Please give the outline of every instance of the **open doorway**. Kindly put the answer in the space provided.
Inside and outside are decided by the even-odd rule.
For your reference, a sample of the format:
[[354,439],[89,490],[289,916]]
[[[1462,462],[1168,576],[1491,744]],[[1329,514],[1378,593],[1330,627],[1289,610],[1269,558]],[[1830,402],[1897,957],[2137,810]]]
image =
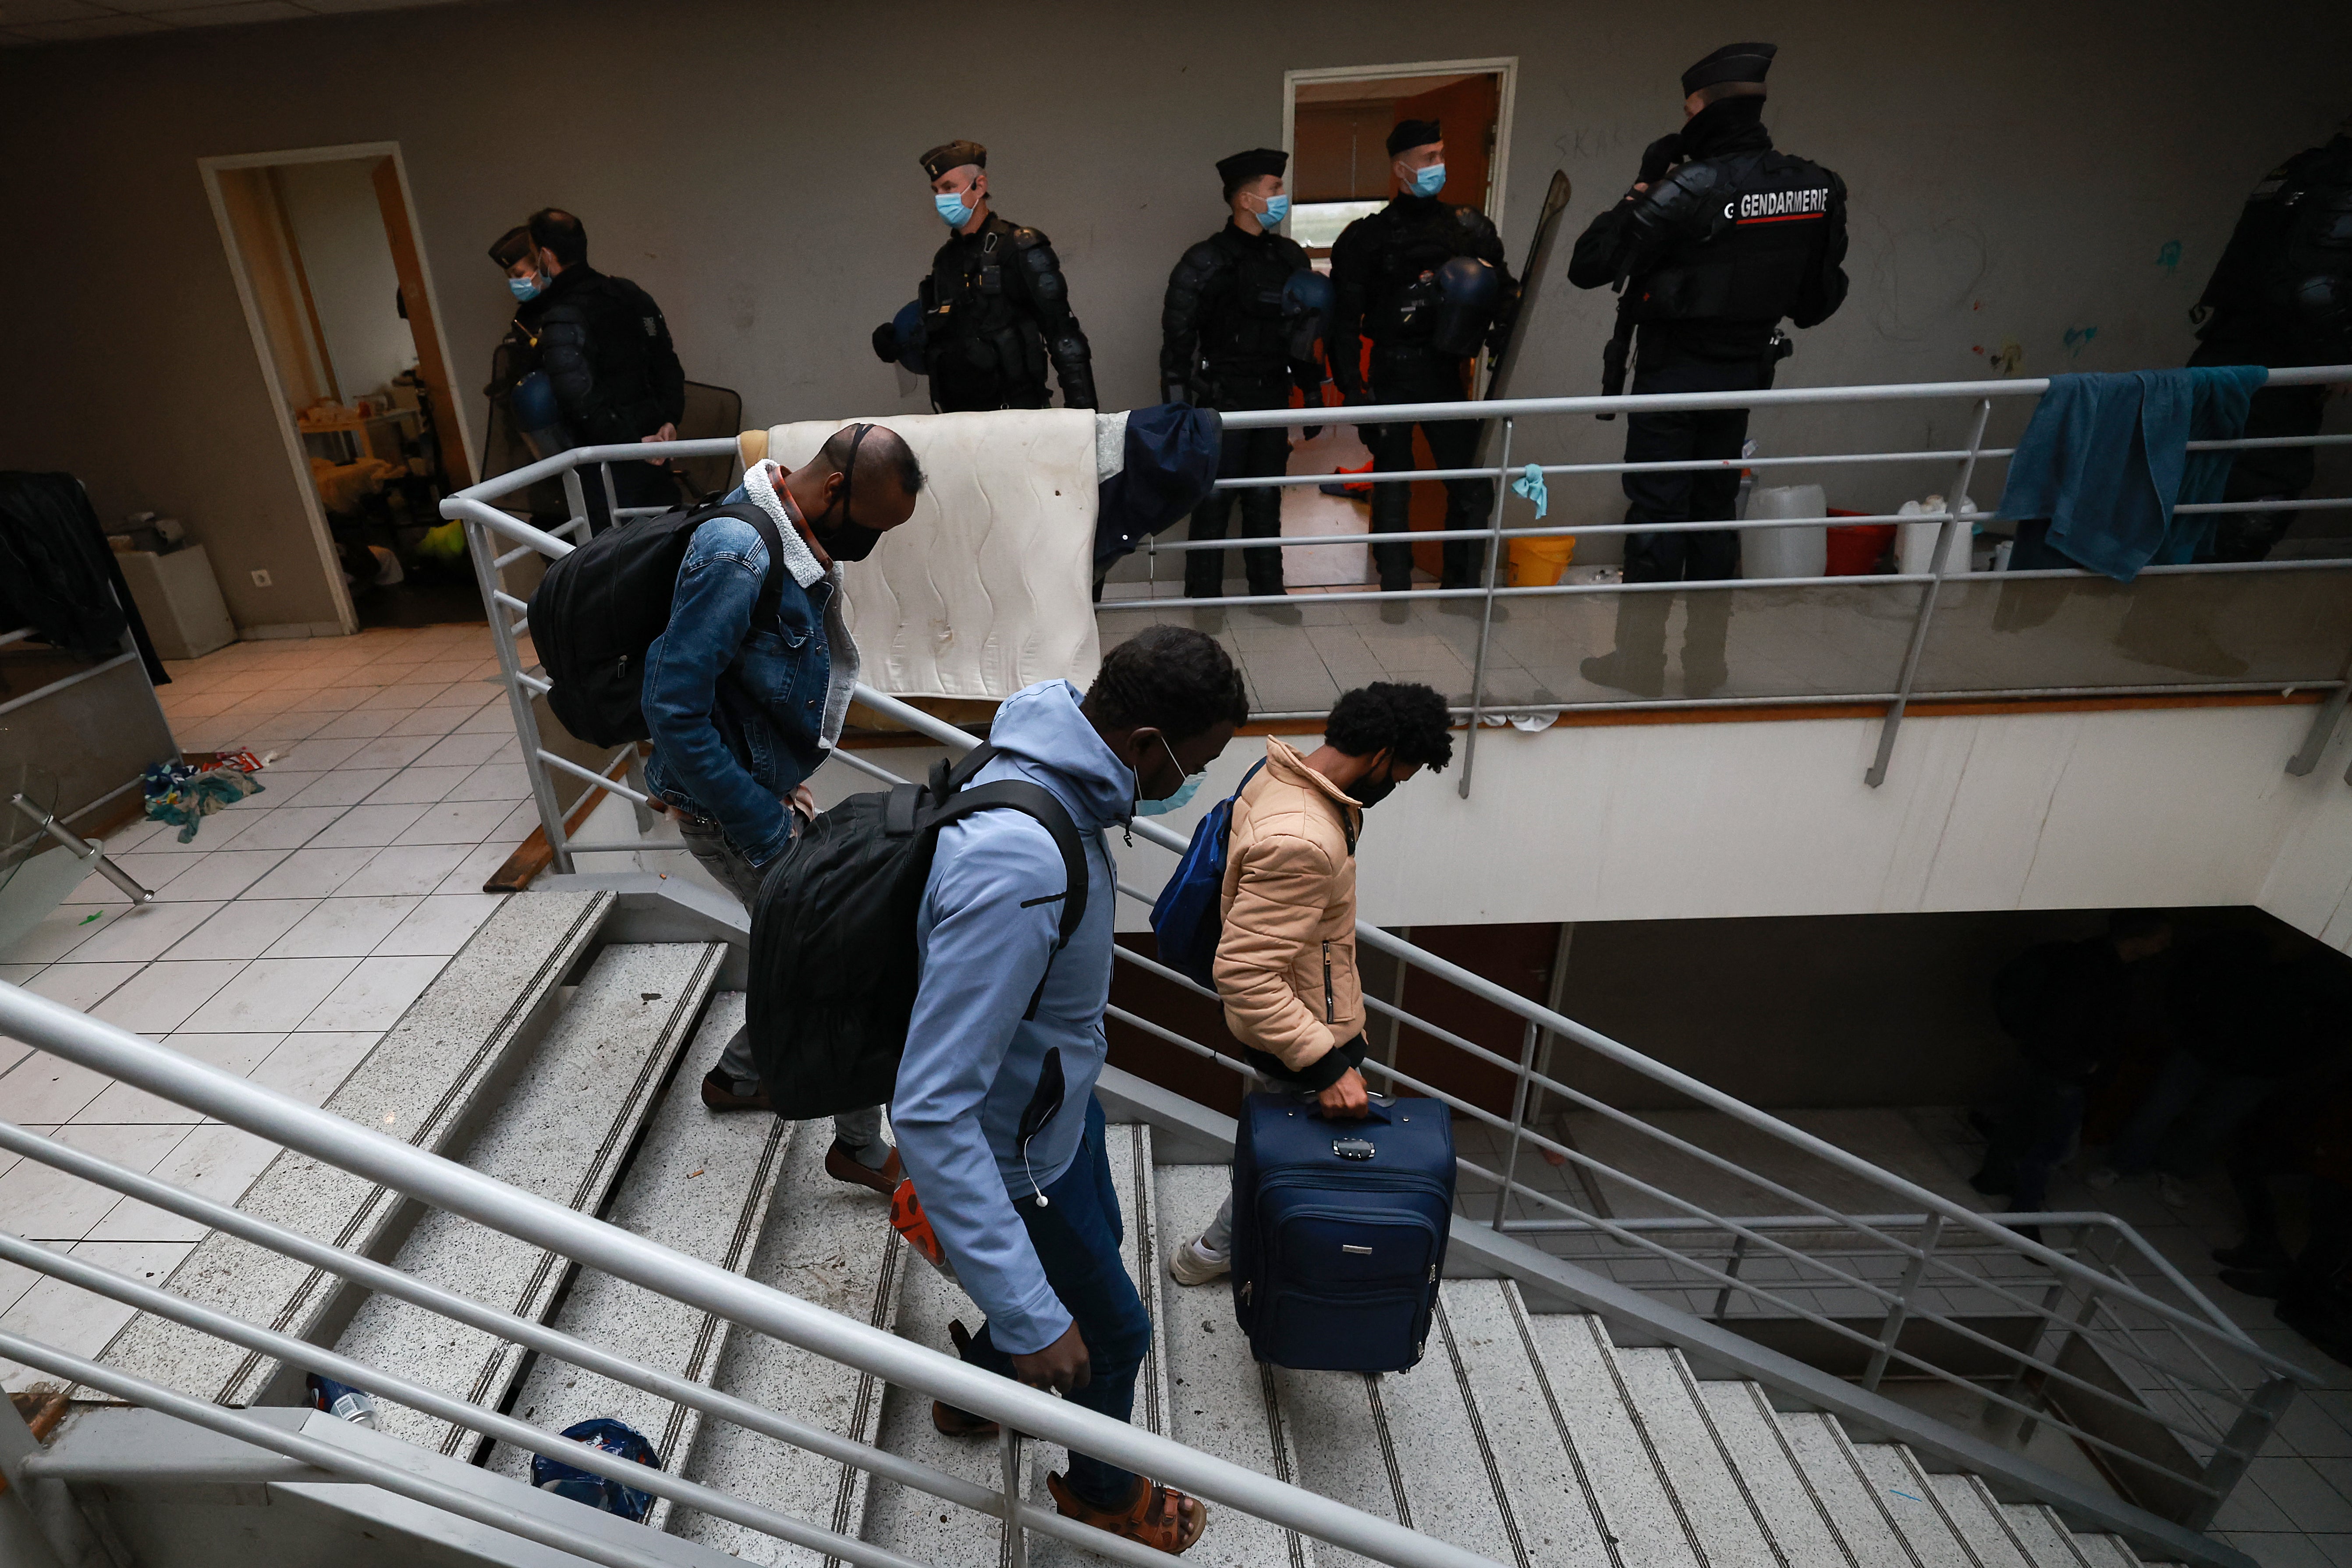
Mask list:
[[452,389],[436,306],[396,144],[381,143],[204,160],[200,165],[320,546],[359,627],[482,621],[484,614],[461,530],[438,517],[441,497],[472,483],[476,468]]
[[1516,77],[1516,59],[1498,58],[1292,71],[1286,75],[1286,148],[1291,154],[1289,186],[1294,201],[1286,233],[1318,258],[1328,257],[1332,242],[1348,223],[1381,208],[1397,189],[1385,143],[1390,130],[1405,120],[1435,120],[1444,133],[1447,178],[1439,199],[1481,208],[1499,227],[1502,222],[1508,130]]
[[[1349,224],[1380,210],[1398,189],[1386,143],[1391,129],[1408,119],[1438,121],[1445,147],[1446,181],[1440,200],[1480,208],[1501,226],[1517,59],[1498,58],[1289,71],[1285,78],[1285,148],[1291,155],[1287,186],[1294,201],[1284,232],[1307,249],[1318,270],[1328,271],[1332,245]],[[1283,528],[1291,534],[1370,533],[1370,486],[1341,484],[1285,490]],[[1300,587],[1363,587],[1371,577],[1370,551],[1340,545],[1286,550],[1286,580]],[[1333,425],[1293,447],[1288,473],[1349,475],[1370,471],[1373,458],[1350,425]],[[1415,531],[1443,529],[1445,503],[1442,484],[1412,484],[1409,524]],[[1433,581],[1440,574],[1440,546],[1415,546],[1416,568]],[[1415,458],[1422,467],[1436,467],[1423,435],[1415,430]]]

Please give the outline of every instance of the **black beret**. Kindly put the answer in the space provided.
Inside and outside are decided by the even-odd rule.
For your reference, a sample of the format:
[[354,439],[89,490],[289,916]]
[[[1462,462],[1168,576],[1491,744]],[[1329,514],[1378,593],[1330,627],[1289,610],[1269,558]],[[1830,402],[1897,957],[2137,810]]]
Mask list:
[[929,178],[936,180],[950,170],[968,164],[985,168],[988,150],[982,144],[969,140],[956,140],[934,148],[922,154],[919,162]]
[[519,225],[509,230],[489,247],[488,254],[491,259],[502,268],[508,268],[529,256],[532,247],[528,225]]
[[1256,148],[1232,155],[1217,162],[1215,168],[1222,180],[1229,185],[1266,175],[1282,176],[1286,172],[1288,154],[1279,149]]
[[1777,52],[1777,46],[1769,43],[1748,42],[1726,46],[1706,56],[1681,75],[1682,89],[1685,97],[1704,88],[1725,83],[1762,83]]
[[1393,157],[1409,149],[1442,141],[1442,135],[1438,121],[1408,120],[1399,122],[1390,132],[1387,139],[1387,150]]

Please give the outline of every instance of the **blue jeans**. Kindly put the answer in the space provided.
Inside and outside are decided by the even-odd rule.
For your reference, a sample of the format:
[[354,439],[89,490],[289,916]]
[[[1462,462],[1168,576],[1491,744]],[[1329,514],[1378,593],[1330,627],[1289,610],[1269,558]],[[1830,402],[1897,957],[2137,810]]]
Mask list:
[[[1102,1110],[1089,1096],[1084,1138],[1077,1156],[1062,1177],[1042,1189],[1050,1203],[1041,1209],[1033,1199],[1015,1203],[1051,1287],[1073,1317],[1090,1354],[1091,1380],[1086,1388],[1066,1394],[1070,1403],[1124,1422],[1130,1418],[1136,1377],[1150,1343],[1150,1321],[1122,1258],[1123,1224],[1110,1174]],[[1100,1508],[1117,1508],[1133,1493],[1134,1473],[1073,1451],[1066,1479],[1081,1499]],[[966,1361],[1007,1377],[1015,1376],[1012,1356],[995,1347],[985,1325],[971,1342]]]
[[2246,1116],[2278,1087],[2279,1079],[2223,1072],[2208,1066],[2185,1048],[2174,1049],[2156,1082],[2109,1152],[2109,1164],[2121,1175],[2133,1177],[2155,1166],[2178,1178],[2193,1178]]

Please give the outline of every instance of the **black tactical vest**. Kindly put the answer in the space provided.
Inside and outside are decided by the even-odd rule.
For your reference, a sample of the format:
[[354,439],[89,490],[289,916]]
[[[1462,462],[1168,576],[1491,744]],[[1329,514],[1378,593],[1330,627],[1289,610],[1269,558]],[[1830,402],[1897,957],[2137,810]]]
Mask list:
[[2270,173],[2251,195],[2200,302],[2214,312],[2199,335],[2209,343],[2239,345],[2271,364],[2325,364],[2352,361],[2352,136],[2340,136],[2325,146],[2302,153]]
[[1229,268],[1223,289],[1203,306],[1199,353],[1214,382],[1280,385],[1289,381],[1288,327],[1284,315],[1284,290],[1291,276],[1311,267],[1303,248],[1281,237],[1255,240],[1228,228],[1208,241],[1226,258]]
[[1021,230],[993,212],[973,235],[954,235],[935,255],[933,268],[920,288],[930,374],[936,400],[944,407],[1044,406],[1047,400],[1045,345],[1026,308],[1026,294],[1016,249]]
[[1396,204],[1363,222],[1379,224],[1372,245],[1371,280],[1361,331],[1375,342],[1375,359],[1389,357],[1400,349],[1424,353],[1433,330],[1437,298],[1434,271],[1454,257],[1477,257],[1488,224],[1478,209],[1433,201]]
[[1843,235],[1843,215],[1833,175],[1819,165],[1775,149],[1731,153],[1686,164],[1670,177],[1680,192],[1660,195],[1679,208],[1674,240],[1654,268],[1627,284],[1634,295],[1633,318],[1642,322],[1721,321],[1756,324],[1765,334],[1785,316],[1806,327],[1824,318],[1839,300],[1819,299],[1833,234]]

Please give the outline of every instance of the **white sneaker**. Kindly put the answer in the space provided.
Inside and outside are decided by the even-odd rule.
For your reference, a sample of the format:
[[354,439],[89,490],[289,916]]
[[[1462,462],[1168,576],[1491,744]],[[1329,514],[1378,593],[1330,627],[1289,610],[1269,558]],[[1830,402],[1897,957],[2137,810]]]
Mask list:
[[2159,1172],[2156,1177],[2155,1189],[2159,1201],[2168,1207],[2178,1210],[2189,1207],[2193,1199],[2192,1190],[2181,1180],[2168,1173]]
[[1229,1274],[1231,1267],[1229,1254],[1212,1252],[1196,1237],[1175,1250],[1170,1260],[1170,1274],[1179,1283],[1187,1287],[1205,1284]]
[[2086,1184],[2095,1190],[2105,1191],[2111,1189],[2121,1180],[2120,1173],[2110,1165],[2102,1164],[2087,1172],[2084,1178]]

